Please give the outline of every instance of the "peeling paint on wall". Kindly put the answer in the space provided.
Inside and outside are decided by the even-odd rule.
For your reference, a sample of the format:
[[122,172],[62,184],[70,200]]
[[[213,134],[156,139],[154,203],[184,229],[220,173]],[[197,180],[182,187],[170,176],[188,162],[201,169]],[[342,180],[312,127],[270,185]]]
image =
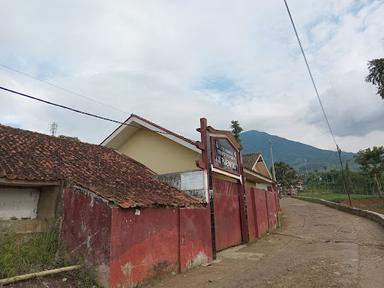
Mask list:
[[188,269],[190,269],[199,266],[208,262],[208,256],[202,251],[200,251],[194,258],[189,261],[188,265]]
[[127,264],[121,266],[121,270],[124,275],[124,276],[129,277],[130,277],[130,275],[132,271],[133,265],[129,262],[125,263]]

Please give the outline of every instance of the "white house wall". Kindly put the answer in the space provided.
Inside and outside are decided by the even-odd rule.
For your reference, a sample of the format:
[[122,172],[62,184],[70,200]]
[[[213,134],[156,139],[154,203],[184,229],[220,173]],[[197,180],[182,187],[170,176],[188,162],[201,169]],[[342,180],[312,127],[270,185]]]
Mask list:
[[31,188],[0,188],[0,220],[15,219],[22,219],[24,218],[33,219],[37,217],[37,210],[39,198],[39,190]]

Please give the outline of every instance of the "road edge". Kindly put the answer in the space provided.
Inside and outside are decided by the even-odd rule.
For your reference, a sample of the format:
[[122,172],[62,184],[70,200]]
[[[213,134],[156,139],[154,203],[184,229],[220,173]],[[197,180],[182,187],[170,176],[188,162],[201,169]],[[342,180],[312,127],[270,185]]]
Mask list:
[[301,196],[295,196],[291,197],[293,198],[306,201],[324,205],[328,207],[352,214],[366,218],[367,218],[379,224],[384,227],[384,215],[373,211],[360,209],[358,208],[352,207],[337,203],[321,199]]

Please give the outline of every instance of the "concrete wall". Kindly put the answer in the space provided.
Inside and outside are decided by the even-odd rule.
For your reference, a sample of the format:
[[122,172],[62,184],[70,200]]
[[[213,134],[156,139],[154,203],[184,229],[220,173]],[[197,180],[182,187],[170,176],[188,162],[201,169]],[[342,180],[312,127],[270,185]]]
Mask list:
[[61,186],[55,186],[29,187],[2,186],[0,189],[0,233],[5,233],[12,231],[18,234],[25,234],[43,232],[48,231],[56,221],[61,217]]
[[278,218],[278,208],[276,204],[276,198],[277,194],[272,191],[266,191],[266,195],[268,210],[268,214],[269,228],[272,229],[276,227],[278,221],[277,216]]
[[110,276],[110,287],[133,286],[151,277],[172,272],[184,271],[192,267],[206,262],[211,259],[211,246],[209,212],[208,208],[185,209],[165,208],[124,209],[113,207],[111,243]]
[[61,238],[65,249],[68,255],[72,258],[84,260],[86,264],[96,267],[99,283],[107,287],[109,282],[109,273],[110,243],[112,211],[106,202],[92,193],[73,187],[64,189],[64,212],[61,233]]
[[278,223],[278,215],[279,207],[278,203],[279,199],[276,191],[271,191],[263,190],[252,187],[246,186],[247,215],[248,221],[249,238],[252,240],[263,235],[271,229],[275,228]]
[[113,288],[125,284],[133,285],[153,276],[174,271],[178,272],[178,249],[179,245],[178,220],[178,209],[163,209],[149,208],[140,210],[115,208],[113,210],[113,216],[111,240],[110,283]]
[[67,188],[64,191],[64,215],[61,232],[61,238],[68,255],[74,258],[81,258],[88,264],[96,267],[99,283],[105,287],[130,287],[152,277],[166,273],[183,271],[211,260],[212,256],[210,217],[209,208],[162,208],[124,209],[117,207],[110,207],[106,201],[83,189]]
[[378,213],[373,211],[361,209],[355,207],[351,207],[346,205],[333,202],[321,199],[308,197],[298,196],[296,196],[292,198],[294,198],[302,200],[320,204],[348,213],[356,215],[367,218],[383,226],[384,228],[384,214]]
[[258,230],[257,224],[255,196],[254,189],[248,186],[245,186],[246,197],[247,209],[248,230],[250,240],[257,238],[258,233],[257,228]]
[[188,171],[184,172],[163,174],[158,176],[159,180],[168,184],[175,188],[184,192],[192,196],[206,201],[207,197],[207,190],[205,187],[205,179],[203,170],[197,170],[193,171]]
[[153,132],[149,131],[146,129],[140,129],[122,145],[117,150],[127,155],[150,168],[158,174],[162,174],[195,170],[196,168],[195,160],[200,159],[200,154],[189,149],[165,137]]
[[209,206],[204,208],[180,209],[180,271],[182,272],[194,267],[205,263],[212,260],[212,243],[211,234],[210,211]]
[[24,188],[4,187],[0,189],[0,220],[17,219],[35,219],[37,216],[37,212],[40,190],[35,188]]

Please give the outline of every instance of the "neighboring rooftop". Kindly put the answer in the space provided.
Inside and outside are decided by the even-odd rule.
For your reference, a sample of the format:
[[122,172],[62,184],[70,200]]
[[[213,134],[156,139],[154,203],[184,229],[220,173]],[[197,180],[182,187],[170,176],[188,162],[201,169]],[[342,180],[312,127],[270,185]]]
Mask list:
[[156,179],[156,175],[152,170],[130,158],[106,147],[54,137],[38,133],[0,125],[0,179],[38,182],[64,180],[69,180],[80,186],[93,192],[103,198],[113,202],[124,208],[166,206],[177,207],[192,206],[200,204],[197,200]]
[[252,170],[252,169],[256,162],[259,158],[261,154],[259,153],[252,153],[248,154],[242,155],[243,162],[243,166],[247,169]]

